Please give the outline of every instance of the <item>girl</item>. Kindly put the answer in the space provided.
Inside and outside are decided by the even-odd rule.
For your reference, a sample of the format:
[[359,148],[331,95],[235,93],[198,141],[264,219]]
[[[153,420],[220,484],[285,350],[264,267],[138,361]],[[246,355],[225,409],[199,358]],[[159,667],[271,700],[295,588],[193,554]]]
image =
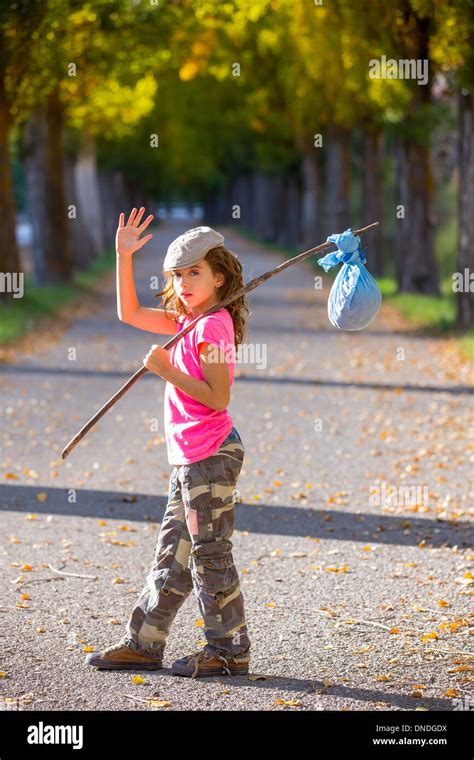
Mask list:
[[[165,435],[169,463],[173,468],[170,476],[167,506],[155,547],[153,563],[120,642],[86,658],[86,663],[102,669],[159,669],[171,623],[190,592],[194,589],[204,623],[205,647],[174,662],[171,673],[184,676],[238,675],[248,673],[250,647],[238,574],[233,561],[231,536],[234,529],[234,495],[245,452],[244,446],[227,410],[234,377],[234,351],[243,340],[248,308],[244,295],[229,305],[198,321],[194,328],[168,351],[154,344],[144,359],[145,366],[165,380],[164,409]],[[154,217],[150,215],[140,224],[145,208],[133,209],[126,226],[121,213],[116,238],[118,315],[121,320],[140,329],[162,334],[175,334],[195,318],[243,286],[242,267],[236,256],[223,245],[225,237],[209,227],[193,228],[174,240],[168,248],[163,267],[166,278],[165,288],[156,295],[163,296],[164,310],[139,306],[133,281],[132,255],[154,236],[149,234],[140,240],[140,236]]]

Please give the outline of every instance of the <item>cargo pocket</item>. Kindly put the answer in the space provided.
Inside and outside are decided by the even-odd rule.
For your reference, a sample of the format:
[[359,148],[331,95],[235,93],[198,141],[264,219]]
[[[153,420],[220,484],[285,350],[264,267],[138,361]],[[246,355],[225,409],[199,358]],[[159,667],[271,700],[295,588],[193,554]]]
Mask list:
[[197,462],[190,465],[183,465],[181,474],[182,482],[181,494],[185,506],[186,520],[189,533],[194,536],[199,536],[205,540],[212,532],[213,523],[212,512],[215,501],[215,489],[213,484],[209,478],[205,476],[204,468],[201,468],[200,463]]
[[225,592],[230,590],[238,578],[231,553],[223,556],[200,556],[195,559],[195,566],[199,583],[205,591],[213,595],[219,592]]

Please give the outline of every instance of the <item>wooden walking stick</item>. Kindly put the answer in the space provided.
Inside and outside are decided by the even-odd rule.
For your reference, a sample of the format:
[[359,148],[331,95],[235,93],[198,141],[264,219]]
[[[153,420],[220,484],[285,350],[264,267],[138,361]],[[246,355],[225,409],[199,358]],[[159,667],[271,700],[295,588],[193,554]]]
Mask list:
[[[217,311],[241,296],[251,291],[273,276],[283,271],[287,268],[308,258],[316,253],[334,245],[334,242],[325,242],[298,255],[282,263],[273,269],[255,278],[240,289],[192,320],[188,326],[175,335],[163,345],[164,349],[169,349],[191,330],[200,319]],[[97,422],[132,386],[139,378],[149,371],[145,365],[135,372],[127,381],[97,412],[79,431],[71,440],[62,451],[61,458],[65,459],[76,445]],[[380,222],[376,222],[353,232],[356,237],[377,226]]]

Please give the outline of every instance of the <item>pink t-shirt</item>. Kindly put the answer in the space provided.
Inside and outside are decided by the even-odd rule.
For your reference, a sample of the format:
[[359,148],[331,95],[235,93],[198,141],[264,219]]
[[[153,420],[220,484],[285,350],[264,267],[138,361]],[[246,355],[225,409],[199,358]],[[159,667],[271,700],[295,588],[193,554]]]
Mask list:
[[[227,410],[216,410],[196,400],[167,380],[164,397],[164,418],[165,434],[169,465],[189,464],[204,459],[214,454],[229,434],[233,426],[233,421]],[[223,308],[199,320],[192,330],[177,342],[169,351],[170,362],[180,370],[201,380],[205,380],[200,364],[198,346],[202,341],[212,344],[224,350],[229,370],[231,387],[234,379],[234,330],[232,318],[227,309]],[[180,314],[177,318],[177,333],[193,319]]]

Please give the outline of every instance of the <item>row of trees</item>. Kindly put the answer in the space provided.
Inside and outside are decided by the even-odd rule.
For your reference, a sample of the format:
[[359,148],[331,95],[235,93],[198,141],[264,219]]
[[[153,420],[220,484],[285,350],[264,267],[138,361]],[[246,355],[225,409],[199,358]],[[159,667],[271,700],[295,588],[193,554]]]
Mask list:
[[[34,230],[35,274],[40,282],[65,280],[113,238],[119,210],[161,199],[205,200],[206,223],[241,223],[268,239],[308,248],[354,223],[350,184],[356,179],[361,191],[360,226],[375,220],[386,221],[393,232],[392,249],[382,246],[383,226],[368,239],[371,271],[381,275],[391,254],[400,291],[439,293],[439,273],[434,251],[436,168],[433,164],[433,140],[439,145],[455,136],[458,183],[458,271],[474,270],[473,251],[474,146],[473,141],[473,5],[465,0],[394,0],[385,4],[367,1],[362,7],[351,0],[235,0],[219,4],[211,0],[151,1],[103,0],[81,4],[72,0],[18,0],[13,9],[0,9],[0,224],[3,231],[1,271],[20,271],[14,231],[15,210],[10,167],[15,155],[25,170],[28,207]],[[382,59],[428,62],[425,78],[390,77],[384,66],[376,79],[369,76],[371,64]],[[474,325],[474,294],[467,289],[458,296],[458,321],[462,326]],[[387,175],[394,176],[390,195]]]

